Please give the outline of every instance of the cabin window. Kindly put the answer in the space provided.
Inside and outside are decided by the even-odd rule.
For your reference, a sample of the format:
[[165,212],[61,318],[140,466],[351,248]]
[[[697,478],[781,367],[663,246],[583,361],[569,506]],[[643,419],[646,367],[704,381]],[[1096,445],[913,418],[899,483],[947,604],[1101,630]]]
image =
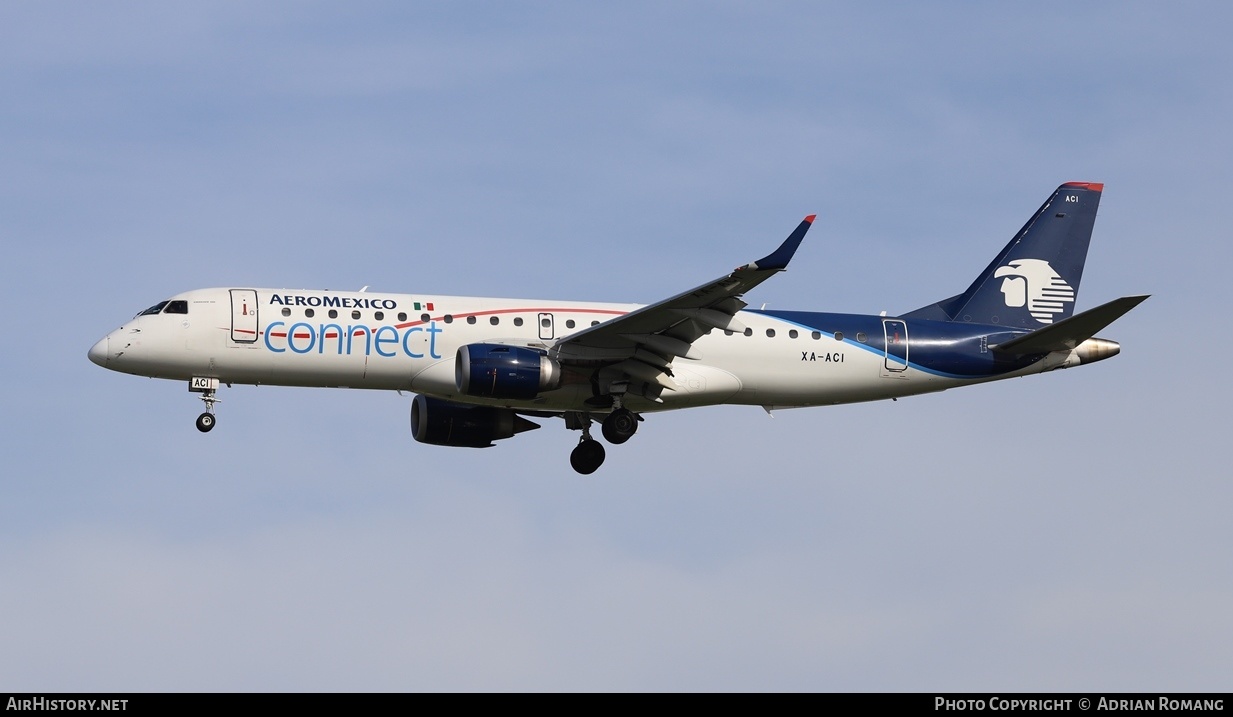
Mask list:
[[775,330],[773,329],[768,328],[766,331],[766,336],[769,337],[773,338],[776,334]]
[[724,330],[725,337],[726,336],[731,336],[735,333],[731,330]]
[[397,316],[397,320],[401,322],[403,322],[407,320],[407,314],[404,312],[400,312]]
[[856,337],[857,341],[864,344],[867,340],[867,335],[863,332],[857,332]]
[[361,312],[357,310],[353,310],[351,314],[351,318],[354,320],[357,320],[361,318]]
[[431,316],[429,314],[425,313],[421,314],[420,318],[422,322],[428,322],[431,320]]
[[490,317],[490,324],[495,326],[499,324],[499,317],[495,316],[491,316],[493,317]]
[[837,331],[836,333],[835,331],[834,337],[836,341],[843,341],[844,337],[842,332]]
[[384,313],[379,311],[374,313],[374,318],[376,321],[380,321],[384,320]]
[[748,337],[753,335],[753,330],[750,328],[746,328],[744,332],[744,335]]
[[331,319],[336,319],[338,315],[338,313],[336,309],[330,309],[328,312],[328,317]]
[[793,329],[789,331],[789,338],[793,339],[798,338],[799,334],[797,330]]
[[476,316],[472,315],[467,317],[467,323],[472,325],[476,324],[477,320]]
[[453,323],[453,316],[448,314],[446,314],[443,318],[444,323],[449,324]]
[[592,326],[596,326],[601,322],[597,321],[592,321],[590,325]]
[[311,318],[315,316],[315,310],[311,308],[307,308],[306,310],[305,308],[305,316],[309,318]]
[[575,328],[576,324],[576,322],[572,319],[568,319],[566,322],[566,327],[567,329],[571,329]]
[[281,312],[282,316],[287,317],[291,316],[291,309],[287,307],[282,307]]
[[524,322],[522,318],[521,317],[517,317],[513,319],[513,322],[515,326],[522,326]]

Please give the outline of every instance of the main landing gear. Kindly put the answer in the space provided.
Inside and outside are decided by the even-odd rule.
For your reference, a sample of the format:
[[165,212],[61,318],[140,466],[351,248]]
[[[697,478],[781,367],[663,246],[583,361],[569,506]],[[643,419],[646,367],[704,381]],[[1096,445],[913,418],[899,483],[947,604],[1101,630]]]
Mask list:
[[[569,412],[564,415],[568,429],[582,431],[582,436],[570,456],[571,465],[579,474],[588,475],[595,472],[604,462],[606,455],[605,447],[591,436],[590,428],[592,420],[591,414],[583,412]],[[601,431],[606,441],[614,445],[622,444],[635,434],[640,417],[627,409],[618,408],[604,418],[601,424]]]
[[583,433],[578,444],[571,453],[570,458],[571,465],[577,473],[588,475],[596,471],[604,461],[606,452],[602,444],[592,438],[590,430],[592,420],[590,413],[571,411],[564,414],[567,430],[579,430]]
[[638,417],[626,408],[618,408],[610,413],[602,422],[602,434],[607,441],[614,445],[623,444],[637,432]]

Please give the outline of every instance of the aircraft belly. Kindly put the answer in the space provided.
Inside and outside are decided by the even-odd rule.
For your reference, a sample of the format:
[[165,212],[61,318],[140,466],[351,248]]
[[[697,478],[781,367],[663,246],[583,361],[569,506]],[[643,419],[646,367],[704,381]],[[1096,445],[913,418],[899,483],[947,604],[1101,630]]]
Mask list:
[[438,396],[457,392],[455,373],[455,363],[454,358],[436,361],[426,366],[418,365],[409,373],[410,382],[408,387],[413,391]]
[[741,390],[742,385],[740,379],[729,371],[713,366],[691,362],[677,361],[673,366],[673,375],[669,380],[676,386],[676,390],[666,390],[660,395],[663,405],[644,400],[638,401],[639,405],[643,403],[649,404],[645,410],[721,404],[727,402]]
[[793,342],[790,347],[775,346],[774,351],[755,356],[742,357],[739,375],[744,387],[731,402],[753,405],[807,406],[857,402],[897,395],[899,388],[908,389],[880,376],[882,363],[880,355],[840,343]]
[[263,351],[239,351],[226,348],[208,352],[207,370],[197,375],[213,376],[230,383],[257,384],[268,384],[273,382],[273,368],[274,362],[271,356]]
[[327,353],[318,355],[279,355],[270,360],[273,368],[271,382],[278,385],[344,387],[386,389],[409,389],[408,377],[412,370],[410,363],[382,357],[378,358],[361,354],[345,355],[332,355]]

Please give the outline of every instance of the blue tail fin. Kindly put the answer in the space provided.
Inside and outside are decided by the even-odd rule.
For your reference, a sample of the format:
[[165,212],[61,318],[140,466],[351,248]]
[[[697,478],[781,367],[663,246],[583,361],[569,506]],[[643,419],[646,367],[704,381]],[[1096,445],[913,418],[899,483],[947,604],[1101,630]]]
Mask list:
[[905,314],[909,318],[994,324],[1033,329],[1070,317],[1073,313],[1103,185],[1096,183],[1070,182],[1060,186],[964,293]]

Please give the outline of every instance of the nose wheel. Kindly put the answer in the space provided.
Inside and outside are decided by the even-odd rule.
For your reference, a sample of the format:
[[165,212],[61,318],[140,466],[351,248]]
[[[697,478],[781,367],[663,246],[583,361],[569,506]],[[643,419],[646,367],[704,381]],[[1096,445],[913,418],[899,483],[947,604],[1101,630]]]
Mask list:
[[216,422],[215,417],[212,413],[206,412],[200,414],[196,420],[196,426],[198,430],[204,433],[209,432],[214,426]]

